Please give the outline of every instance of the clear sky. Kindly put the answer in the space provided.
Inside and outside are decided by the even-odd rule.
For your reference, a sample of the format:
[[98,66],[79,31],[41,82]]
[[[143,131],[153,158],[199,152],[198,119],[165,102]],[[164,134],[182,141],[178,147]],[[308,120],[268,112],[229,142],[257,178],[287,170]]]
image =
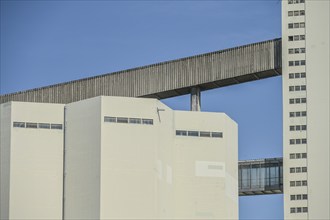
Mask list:
[[[4,94],[101,74],[188,56],[281,37],[281,0],[205,1],[28,1],[1,1],[0,58],[0,94]],[[239,160],[282,156],[282,105],[281,76],[268,79],[202,92],[202,111],[225,112],[239,124]],[[283,219],[283,195],[264,196],[240,197],[240,219]],[[162,101],[174,109],[189,110],[189,96],[183,96]]]

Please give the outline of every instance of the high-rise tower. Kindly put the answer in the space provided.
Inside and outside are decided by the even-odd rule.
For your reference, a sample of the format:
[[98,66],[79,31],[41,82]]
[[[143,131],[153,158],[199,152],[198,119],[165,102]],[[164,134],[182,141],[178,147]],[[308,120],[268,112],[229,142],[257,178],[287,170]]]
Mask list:
[[291,0],[282,2],[282,50],[283,96],[283,147],[284,169],[284,215],[286,219],[330,219],[329,208],[329,176],[330,172],[329,137],[330,132],[329,125],[329,52],[329,21],[330,1],[320,1]]

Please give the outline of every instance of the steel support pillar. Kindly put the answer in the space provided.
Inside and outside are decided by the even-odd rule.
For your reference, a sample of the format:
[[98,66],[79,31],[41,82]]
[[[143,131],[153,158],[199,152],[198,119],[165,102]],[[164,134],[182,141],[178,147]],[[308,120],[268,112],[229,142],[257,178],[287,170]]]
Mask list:
[[191,88],[191,111],[200,111],[201,109],[201,95],[200,88],[198,87],[195,87]]

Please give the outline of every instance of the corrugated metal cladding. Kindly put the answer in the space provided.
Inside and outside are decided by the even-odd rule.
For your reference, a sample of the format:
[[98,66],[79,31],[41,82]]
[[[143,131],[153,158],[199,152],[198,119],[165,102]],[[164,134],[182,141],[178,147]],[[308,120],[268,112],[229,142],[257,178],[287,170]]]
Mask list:
[[1,96],[0,104],[10,101],[42,102],[51,103],[69,103],[101,95],[108,96],[147,97],[153,97],[161,99],[190,93],[192,87],[199,86],[202,91],[210,89],[264,78],[279,75],[281,74],[281,39],[276,39],[209,53],[180,59],[146,66],[93,77],[49,86],[5,95]]

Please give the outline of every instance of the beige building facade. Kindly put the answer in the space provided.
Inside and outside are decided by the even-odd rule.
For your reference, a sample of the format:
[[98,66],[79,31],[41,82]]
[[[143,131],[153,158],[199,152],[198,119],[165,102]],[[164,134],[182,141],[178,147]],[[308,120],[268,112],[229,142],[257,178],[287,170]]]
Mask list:
[[[1,218],[18,219],[119,219],[135,218],[146,219],[167,219],[171,218],[184,219],[238,219],[238,179],[237,124],[223,113],[190,112],[174,111],[156,99],[112,97],[96,97],[67,105],[11,102],[1,105],[1,155],[4,159],[1,163]],[[24,201],[29,201],[28,206]]]
[[329,50],[330,46],[329,37],[330,27],[329,23],[330,1],[304,0],[290,0],[282,2],[282,63],[283,85],[283,155],[284,177],[284,219],[330,219],[329,209],[330,205],[330,157],[329,124],[330,118],[329,114],[330,86]]

